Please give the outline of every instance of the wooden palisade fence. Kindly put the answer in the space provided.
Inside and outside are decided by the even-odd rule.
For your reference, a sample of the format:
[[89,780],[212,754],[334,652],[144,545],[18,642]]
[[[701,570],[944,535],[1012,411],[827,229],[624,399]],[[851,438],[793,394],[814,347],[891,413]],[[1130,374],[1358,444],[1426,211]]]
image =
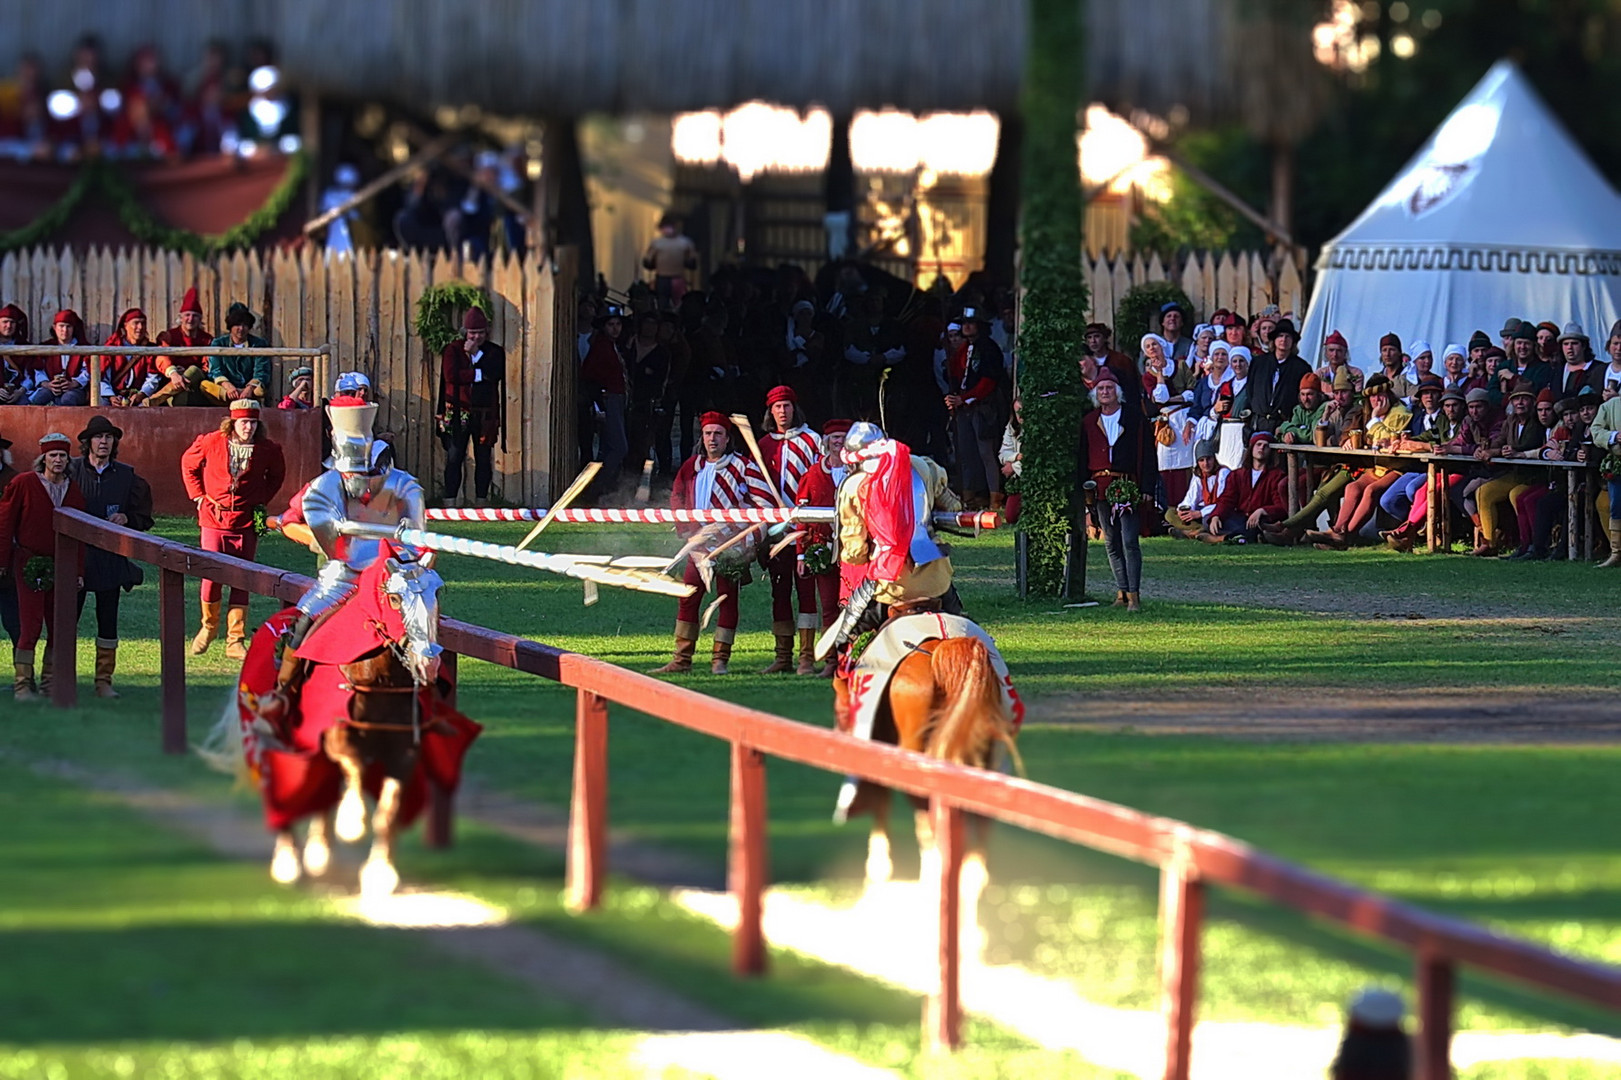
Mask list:
[[1274,303],[1282,313],[1292,313],[1297,323],[1304,314],[1307,297],[1301,261],[1285,247],[1269,253],[1220,251],[1184,252],[1167,264],[1156,254],[1083,255],[1082,262],[1090,299],[1089,319],[1103,321],[1114,327],[1116,347],[1157,327],[1116,327],[1115,313],[1120,299],[1134,286],[1154,281],[1168,281],[1180,287],[1191,300],[1197,316],[1203,319],[1222,307],[1249,316]]
[[[379,399],[378,431],[394,431],[402,464],[433,490],[439,486],[443,459],[433,420],[439,366],[414,333],[416,301],[428,287],[457,279],[485,288],[492,300],[491,339],[508,351],[507,437],[494,456],[495,482],[502,498],[520,505],[543,505],[572,478],[576,467],[573,430],[573,256],[565,248],[554,265],[501,254],[481,263],[421,252],[379,251],[334,254],[308,246],[299,251],[239,252],[209,260],[154,248],[73,250],[44,248],[8,253],[0,261],[0,303],[15,303],[28,315],[35,340],[48,335],[50,317],[61,307],[80,313],[93,345],[105,341],[120,313],[135,306],[145,311],[151,336],[172,323],[186,289],[198,287],[206,330],[222,335],[224,313],[233,301],[244,302],[258,319],[253,331],[275,347],[308,348],[331,345],[331,355],[315,358],[318,394],[329,394],[336,372],[359,369],[371,379]],[[278,361],[269,394],[278,401],[295,362]]]

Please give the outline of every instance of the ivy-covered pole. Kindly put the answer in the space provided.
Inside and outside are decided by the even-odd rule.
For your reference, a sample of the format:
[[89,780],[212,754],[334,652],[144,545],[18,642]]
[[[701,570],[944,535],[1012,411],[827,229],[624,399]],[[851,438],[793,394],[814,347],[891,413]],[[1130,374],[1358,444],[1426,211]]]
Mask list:
[[1030,595],[1056,596],[1064,589],[1068,536],[1081,526],[1077,506],[1077,457],[1083,394],[1077,355],[1083,340],[1086,289],[1081,260],[1082,206],[1076,135],[1083,98],[1081,0],[1029,0],[1028,52],[1021,104],[1024,140],[1020,264],[1021,301],[1018,346],[1022,408],[1022,509],[1018,525],[1028,544],[1027,587]]

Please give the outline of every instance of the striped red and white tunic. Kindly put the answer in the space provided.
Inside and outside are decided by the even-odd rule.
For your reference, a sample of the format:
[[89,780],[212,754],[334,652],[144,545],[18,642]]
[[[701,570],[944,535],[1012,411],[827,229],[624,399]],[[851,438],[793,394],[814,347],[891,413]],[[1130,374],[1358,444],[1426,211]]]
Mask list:
[[786,503],[790,505],[794,503],[800,480],[821,457],[820,437],[809,426],[802,426],[784,434],[768,433],[760,444],[761,455],[765,461],[767,469]]
[[[738,509],[776,506],[769,484],[756,464],[733,452],[715,463],[709,463],[701,453],[690,457],[682,464],[672,485],[670,503],[672,509]],[[749,526],[721,526],[717,530],[717,543],[728,539],[738,531]],[[681,535],[690,535],[703,526],[697,525],[676,525]]]

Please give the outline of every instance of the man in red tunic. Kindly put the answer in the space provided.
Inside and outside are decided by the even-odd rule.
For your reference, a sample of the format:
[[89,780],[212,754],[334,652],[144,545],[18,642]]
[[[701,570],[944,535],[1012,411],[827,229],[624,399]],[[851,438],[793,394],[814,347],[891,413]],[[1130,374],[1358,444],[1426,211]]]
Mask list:
[[[140,355],[117,355],[102,357],[101,392],[106,403],[115,407],[133,407],[147,404],[148,400],[163,384],[163,377],[152,368],[151,357]],[[124,345],[150,347],[154,344],[148,335],[146,315],[140,308],[130,308],[120,316],[118,327],[104,343],[109,346]]]
[[25,571],[30,560],[38,556],[53,558],[55,547],[54,510],[60,506],[81,510],[86,506],[83,496],[67,477],[71,443],[65,434],[49,433],[40,440],[40,456],[33,470],[14,476],[0,496],[0,550],[15,582],[19,613],[19,633],[13,649],[14,699],[20,703],[38,700],[34,669],[35,649],[45,627],[47,612],[54,610],[54,581],[50,588],[36,589],[42,582]]
[[[676,509],[738,509],[773,506],[769,484],[756,465],[731,450],[731,424],[724,414],[706,411],[700,418],[701,449],[682,464],[672,485],[671,506]],[[729,546],[712,565],[712,586],[720,597],[711,668],[713,674],[726,675],[738,622],[738,590],[745,583],[753,542],[753,536]],[[697,590],[678,602],[673,660],[653,673],[666,674],[690,672],[700,626],[701,603],[709,587],[698,565],[712,551],[750,526],[738,526],[719,529],[711,548],[695,550],[688,557],[683,580]],[[700,530],[699,526],[677,526],[678,532],[688,537]]]
[[[162,375],[168,382],[150,396],[150,405],[160,405],[189,390],[199,390],[221,405],[225,402],[216,384],[206,378],[206,357],[154,357],[153,372]],[[213,336],[204,330],[202,312],[196,287],[191,287],[184,294],[175,325],[158,333],[156,345],[175,347],[207,347],[213,342]],[[192,382],[188,387],[188,372]]]
[[[794,389],[781,384],[767,393],[767,413],[762,422],[760,447],[769,479],[779,494],[782,505],[793,505],[801,478],[816,465],[821,455],[820,439],[804,421]],[[796,625],[801,640],[801,668],[805,667],[815,641],[805,641],[817,629],[815,583],[796,572],[796,555],[786,549],[767,561],[766,567],[771,586],[773,609],[774,661],[761,671],[761,675],[792,671]],[[793,603],[796,592],[798,604],[797,624]]]
[[[188,494],[197,505],[202,548],[252,560],[256,553],[255,508],[268,504],[280,490],[286,473],[281,446],[263,435],[259,418],[261,406],[254,398],[240,398],[231,403],[228,416],[216,430],[198,436],[182,456],[182,475]],[[203,655],[218,633],[222,586],[206,579],[202,584],[202,626],[190,645],[192,655]],[[249,595],[246,590],[232,588],[229,607],[225,656],[238,661],[246,657],[246,630]]]
[[[805,524],[798,542],[797,571],[802,580],[813,584],[820,609],[820,630],[826,630],[837,619],[839,607],[840,576],[834,524]],[[837,504],[837,492],[848,471],[841,459],[845,435],[852,421],[834,418],[823,425],[822,457],[801,477],[794,498],[795,505],[834,508]],[[802,621],[798,632],[800,648],[797,674],[819,674],[831,678],[836,666],[831,660],[818,672],[815,662],[816,628],[807,629]]]

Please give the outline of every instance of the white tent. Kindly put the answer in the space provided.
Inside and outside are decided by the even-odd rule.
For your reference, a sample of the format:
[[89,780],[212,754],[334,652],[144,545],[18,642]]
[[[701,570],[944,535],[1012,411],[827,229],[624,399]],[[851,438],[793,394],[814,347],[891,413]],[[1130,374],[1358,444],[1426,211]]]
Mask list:
[[1378,369],[1378,338],[1394,330],[1406,346],[1420,338],[1431,343],[1438,363],[1446,343],[1466,344],[1474,329],[1485,330],[1495,343],[1507,317],[1581,323],[1601,357],[1608,328],[1621,312],[1621,200],[1513,64],[1502,60],[1494,66],[1394,180],[1343,232],[1325,246],[1317,263],[1317,278],[1302,329],[1301,355],[1320,364],[1324,337],[1337,328],[1349,339],[1352,363],[1365,370]]

